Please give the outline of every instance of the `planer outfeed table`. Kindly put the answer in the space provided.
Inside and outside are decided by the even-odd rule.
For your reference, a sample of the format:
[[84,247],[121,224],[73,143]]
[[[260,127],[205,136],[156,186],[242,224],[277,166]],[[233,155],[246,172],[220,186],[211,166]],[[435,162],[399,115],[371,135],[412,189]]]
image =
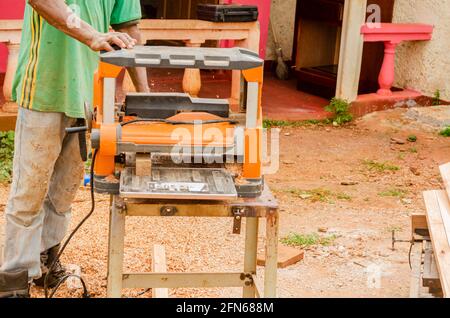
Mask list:
[[[263,77],[263,62],[256,53],[243,49],[190,48],[178,47],[137,47],[131,50],[124,50],[102,54],[100,66],[95,78],[94,97],[95,116],[91,136],[91,144],[95,150],[94,187],[96,192],[111,195],[107,297],[120,297],[123,289],[136,288],[188,288],[243,287],[243,297],[276,297],[278,229],[278,205],[264,181],[262,162],[263,123],[261,104]],[[242,271],[231,273],[123,273],[125,225],[126,217],[160,217],[194,217],[231,218],[233,222],[232,233],[239,234],[245,218],[245,257]],[[243,102],[240,113],[231,113],[228,100],[193,98],[189,95],[177,93],[136,93],[127,95],[124,105],[117,106],[114,100],[116,85],[116,79],[123,67],[172,68],[190,68],[220,70],[232,70],[241,72]],[[266,219],[266,264],[263,284],[258,280],[257,271],[258,230],[260,219]]]

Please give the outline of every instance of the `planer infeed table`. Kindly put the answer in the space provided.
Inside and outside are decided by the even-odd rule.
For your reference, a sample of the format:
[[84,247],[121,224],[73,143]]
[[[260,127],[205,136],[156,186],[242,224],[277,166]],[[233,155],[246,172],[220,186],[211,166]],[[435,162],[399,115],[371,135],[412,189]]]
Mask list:
[[[240,48],[225,49],[170,47],[137,47],[131,50],[123,50],[102,54],[99,69],[95,76],[94,97],[94,113],[92,121],[91,140],[92,147],[96,150],[94,172],[94,184],[95,192],[111,194],[111,213],[109,233],[108,280],[108,297],[120,297],[123,288],[243,287],[244,297],[266,296],[276,297],[278,230],[278,206],[269,189],[264,186],[262,167],[262,121],[261,98],[263,79],[263,62],[256,53]],[[242,219],[246,218],[244,267],[242,272],[226,273],[123,273],[125,218],[136,216],[171,217],[227,217],[233,219],[233,233],[240,233]],[[220,69],[242,71],[242,103],[240,113],[231,113],[228,100],[194,98],[186,94],[176,93],[127,93],[124,105],[115,105],[116,80],[123,67]],[[258,283],[256,269],[259,218],[266,218],[266,266],[263,286]]]

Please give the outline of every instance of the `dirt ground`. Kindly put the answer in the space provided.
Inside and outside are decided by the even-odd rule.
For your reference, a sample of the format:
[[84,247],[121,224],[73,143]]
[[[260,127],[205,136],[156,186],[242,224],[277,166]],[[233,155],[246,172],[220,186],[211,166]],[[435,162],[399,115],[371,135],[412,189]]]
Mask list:
[[[347,127],[313,126],[283,128],[281,134],[281,170],[267,179],[281,206],[281,238],[291,233],[306,234],[316,233],[322,237],[333,238],[331,244],[306,247],[304,261],[279,271],[279,296],[284,297],[409,297],[409,271],[408,258],[409,244],[399,244],[394,252],[391,248],[391,231],[396,230],[399,239],[410,239],[410,213],[423,211],[422,191],[442,187],[438,166],[449,161],[450,155],[450,141],[427,128],[403,118],[404,109],[371,114]],[[169,271],[206,271],[241,270],[243,263],[243,235],[232,235],[232,220],[158,218],[129,218],[127,224],[125,267],[127,271],[146,271],[151,269],[151,247],[154,242],[166,246]],[[108,197],[98,197],[98,207],[95,214],[81,230],[63,258],[64,264],[79,264],[94,297],[105,297],[108,215]],[[240,290],[219,289],[201,290],[183,289],[170,291],[172,297],[240,297]],[[81,189],[75,202],[72,226],[78,223],[89,209],[90,204],[88,191]],[[8,186],[0,186],[0,216],[3,223],[4,205],[7,199]],[[73,292],[63,289],[58,296],[77,296],[80,292]],[[406,142],[409,135],[417,135],[417,142]],[[42,297],[42,291],[33,287],[34,296]],[[139,291],[126,292],[127,297],[134,297]],[[311,190],[322,194],[310,197]]]

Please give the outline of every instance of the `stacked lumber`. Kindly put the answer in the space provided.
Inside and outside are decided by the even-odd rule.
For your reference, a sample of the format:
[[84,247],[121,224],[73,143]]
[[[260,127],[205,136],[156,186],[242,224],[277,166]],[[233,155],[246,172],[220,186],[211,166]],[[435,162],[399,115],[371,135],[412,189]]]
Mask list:
[[425,242],[422,249],[422,256],[421,261],[422,271],[422,282],[424,286],[428,287],[431,294],[438,297],[450,298],[450,163],[440,167],[441,174],[445,185],[445,190],[440,190],[428,191],[424,193],[424,198],[426,206],[426,219],[431,243]]

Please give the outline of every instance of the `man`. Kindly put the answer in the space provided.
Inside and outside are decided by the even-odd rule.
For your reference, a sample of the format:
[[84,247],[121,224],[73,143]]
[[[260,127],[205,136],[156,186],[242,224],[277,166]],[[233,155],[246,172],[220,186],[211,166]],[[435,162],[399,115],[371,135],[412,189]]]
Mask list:
[[[78,135],[66,135],[65,129],[74,125],[77,118],[84,118],[84,103],[92,99],[93,77],[99,62],[98,51],[112,51],[114,45],[124,49],[132,48],[140,39],[137,25],[141,17],[139,0],[28,0],[25,12],[19,64],[13,87],[13,96],[19,105],[16,132],[13,179],[6,211],[6,237],[3,264],[0,271],[0,297],[29,297],[29,285],[33,280],[36,285],[43,286],[45,272],[54,261],[66,232],[70,218],[71,205],[81,181],[84,169],[79,150]],[[138,92],[148,92],[148,85],[145,69],[128,69]],[[54,286],[65,273],[60,263],[49,277],[50,287]],[[108,32],[111,26],[116,32]]]

